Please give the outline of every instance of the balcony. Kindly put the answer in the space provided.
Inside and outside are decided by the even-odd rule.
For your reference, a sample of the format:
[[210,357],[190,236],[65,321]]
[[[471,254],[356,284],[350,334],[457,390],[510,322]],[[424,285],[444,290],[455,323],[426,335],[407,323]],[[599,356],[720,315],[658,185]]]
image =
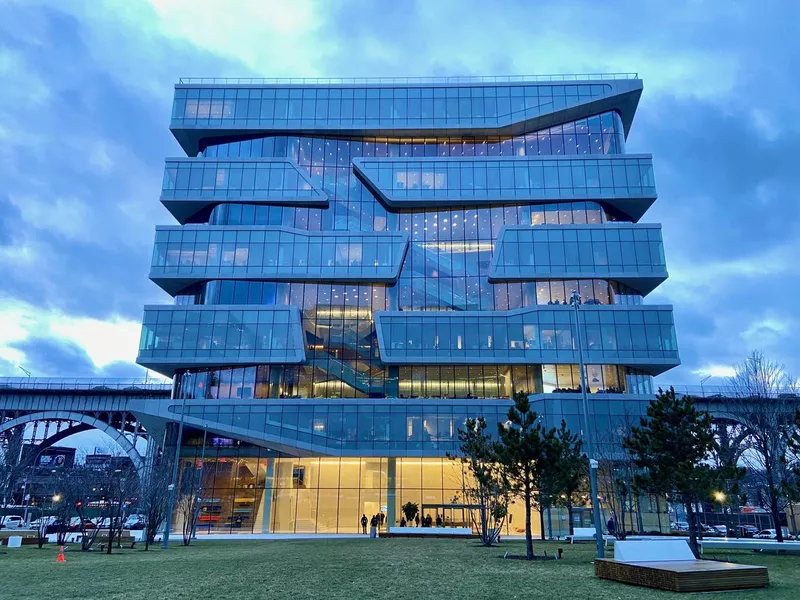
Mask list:
[[569,201],[595,201],[610,207],[637,222],[657,198],[651,155],[588,155],[584,157],[566,156],[475,157],[411,158],[358,158],[353,160],[354,171],[375,196],[388,207],[394,209],[487,206],[533,202],[538,204]]
[[612,110],[619,112],[627,134],[643,88],[641,80],[633,77],[599,79],[588,76],[582,80],[495,81],[366,83],[352,82],[275,83],[256,80],[241,82],[197,82],[176,84],[170,130],[190,157],[217,140],[291,132],[312,135],[338,134],[384,136],[518,135]]
[[242,310],[242,306],[145,306],[137,363],[166,376],[172,376],[178,369],[209,366],[258,364],[299,364],[305,362],[304,338],[299,309],[292,306],[260,306],[251,310]]
[[667,274],[660,225],[619,223],[607,223],[602,225],[504,226],[500,230],[488,274],[490,282],[602,278],[626,284],[641,294],[646,295],[667,279]]
[[252,280],[373,282],[396,283],[408,246],[409,238],[406,232],[309,231],[269,226],[257,227],[188,225],[182,226],[157,227],[150,279],[173,296],[190,285],[209,280],[242,279]]
[[[386,364],[575,364],[579,361],[574,309],[568,305],[544,305],[502,312],[494,311],[461,312],[395,311],[375,312],[375,320],[381,359]],[[671,306],[607,306],[585,305],[579,310],[585,363],[632,366],[656,375],[680,364]]]
[[228,159],[178,158],[166,160],[161,196],[161,202],[181,224],[191,221],[206,222],[212,209],[219,204],[231,202],[245,202],[250,204],[327,207],[329,199],[326,193],[314,187],[307,173],[291,160],[283,158]]

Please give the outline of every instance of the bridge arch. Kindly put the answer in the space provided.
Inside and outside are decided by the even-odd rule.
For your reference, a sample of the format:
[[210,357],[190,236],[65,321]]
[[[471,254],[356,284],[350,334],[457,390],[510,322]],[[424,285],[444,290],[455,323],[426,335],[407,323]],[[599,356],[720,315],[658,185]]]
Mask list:
[[131,460],[137,471],[141,473],[144,468],[145,462],[131,441],[119,431],[107,423],[89,415],[67,411],[42,411],[25,414],[0,424],[0,433],[3,433],[17,426],[39,421],[54,421],[58,420],[65,421],[79,422],[91,428],[101,431],[109,436],[118,444]]

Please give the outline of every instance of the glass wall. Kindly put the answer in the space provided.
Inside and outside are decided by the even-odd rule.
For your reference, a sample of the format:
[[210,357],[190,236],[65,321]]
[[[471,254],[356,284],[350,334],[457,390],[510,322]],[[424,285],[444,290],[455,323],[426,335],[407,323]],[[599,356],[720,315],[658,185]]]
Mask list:
[[[485,312],[475,314],[454,312],[380,313],[375,315],[378,325],[378,338],[382,359],[389,364],[416,363],[457,363],[461,362],[508,363],[526,362],[537,363],[557,362],[576,363],[577,336],[571,307],[541,307],[508,314]],[[632,359],[653,360],[655,364],[670,362],[679,364],[671,310],[645,306],[622,309],[592,307],[583,307],[580,313],[584,351],[592,363],[623,364]]]
[[619,224],[608,224],[595,227],[583,226],[531,227],[506,227],[495,244],[495,250],[489,274],[492,279],[532,279],[554,277],[563,274],[579,274],[587,276],[611,273],[620,278],[647,278],[648,282],[640,282],[641,292],[647,292],[666,277],[666,267],[660,226]]
[[481,158],[439,158],[430,160],[361,158],[353,161],[354,166],[366,179],[368,184],[378,192],[393,206],[413,206],[414,202],[429,200],[444,204],[470,201],[486,203],[520,200],[651,197],[656,194],[651,157],[628,157],[610,156],[593,158],[571,159],[567,157],[539,157]]
[[296,163],[284,158],[262,158],[257,161],[249,160],[206,160],[194,158],[188,159],[168,159],[166,163],[161,195],[161,199],[198,199],[202,198],[247,200],[254,199],[327,200],[327,196],[319,190],[313,188],[309,177]]
[[222,275],[251,279],[268,278],[293,279],[366,279],[372,281],[396,278],[408,244],[408,235],[401,232],[356,232],[352,233],[324,232],[307,232],[300,230],[196,226],[184,227],[162,227],[157,230],[151,269],[151,277],[179,274],[204,279],[214,279]]
[[[362,534],[361,516],[383,515],[382,530],[397,525],[402,517],[401,507],[408,502],[417,503],[422,517],[430,515],[433,521],[440,516],[445,527],[471,527],[475,517],[465,500],[464,486],[469,476],[459,461],[440,458],[273,458],[265,450],[251,447],[240,448],[230,439],[231,447],[219,447],[227,441],[220,437],[207,449],[202,474],[199,470],[201,447],[184,448],[181,476],[201,478],[202,488],[197,532],[199,536],[210,533],[283,533]],[[524,510],[522,501],[516,500],[511,506],[512,515],[506,534],[519,535],[524,529]],[[539,533],[537,512],[532,517],[534,532]],[[186,457],[187,453],[193,451],[195,457]]]
[[611,94],[613,88],[607,84],[525,84],[514,85],[477,85],[426,87],[305,87],[301,86],[215,87],[176,87],[171,127],[197,126],[250,127],[272,129],[311,127],[338,129],[356,126],[416,127],[451,126],[496,127],[581,104]]
[[[578,365],[540,365],[421,365],[392,367],[393,383],[387,390],[396,390],[395,397],[400,399],[431,398],[501,399],[513,397],[518,392],[536,393],[579,392],[580,378]],[[345,390],[335,387],[336,383],[323,379],[314,379],[315,369],[305,366],[287,366],[262,365],[236,368],[211,368],[193,369],[182,374],[179,379],[177,396],[194,399],[261,398],[348,398]],[[614,365],[586,365],[587,386],[591,393],[652,393],[651,377],[638,370]]]
[[235,362],[298,363],[304,361],[304,346],[299,311],[294,307],[266,307],[250,310],[230,310],[192,306],[172,306],[162,308],[150,307],[145,310],[139,348],[139,359],[144,363],[154,359],[178,359],[188,365],[202,360],[213,359]]

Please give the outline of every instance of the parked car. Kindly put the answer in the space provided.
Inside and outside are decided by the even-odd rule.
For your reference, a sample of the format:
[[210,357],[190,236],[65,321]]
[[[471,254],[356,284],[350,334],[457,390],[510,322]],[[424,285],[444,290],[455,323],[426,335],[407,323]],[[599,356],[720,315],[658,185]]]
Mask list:
[[680,522],[673,523],[671,527],[672,527],[673,530],[680,531],[688,531],[689,527],[688,523],[687,522],[679,521]]
[[732,535],[738,535],[738,537],[746,538],[750,538],[754,537],[758,532],[759,534],[759,529],[753,526],[745,525],[735,527],[732,531]]
[[123,529],[139,530],[144,529],[146,522],[146,516],[142,514],[132,514],[128,516],[123,524]]
[[26,527],[26,524],[21,516],[17,515],[8,515],[0,519],[0,528],[13,529],[17,529]]
[[[97,517],[91,520],[95,525],[97,527],[101,529],[109,529],[111,526],[111,517]],[[115,528],[119,523],[119,519],[118,516],[115,520]]]
[[[69,523],[69,532],[79,532],[82,530],[80,517],[73,517]],[[83,529],[87,530],[96,528],[96,524],[90,520],[92,519],[84,519],[83,524]]]
[[706,534],[715,535],[719,534],[719,531],[712,526],[705,523],[700,523],[699,526],[703,534]]
[[[757,539],[777,539],[777,533],[775,529],[764,529],[753,536]],[[785,526],[782,530],[784,540],[791,540],[795,538],[791,535]]]
[[718,533],[724,536],[728,536],[728,530],[726,525],[714,525],[713,527],[716,531]]
[[41,527],[45,528],[45,529],[55,522],[58,519],[54,516],[44,516],[36,519],[30,523],[31,528],[37,530]]

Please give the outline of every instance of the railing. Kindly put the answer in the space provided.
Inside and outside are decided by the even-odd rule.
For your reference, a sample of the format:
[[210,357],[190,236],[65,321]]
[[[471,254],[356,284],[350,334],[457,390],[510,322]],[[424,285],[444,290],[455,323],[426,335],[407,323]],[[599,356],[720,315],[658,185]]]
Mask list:
[[128,379],[92,378],[54,378],[0,377],[0,392],[15,390],[47,390],[70,391],[88,391],[99,392],[106,391],[143,392],[147,391],[156,392],[170,392],[173,384],[160,378],[132,378]]
[[351,78],[253,78],[183,77],[179,79],[179,84],[200,85],[283,85],[305,84],[322,85],[339,85],[362,84],[370,85],[381,84],[447,84],[470,83],[516,83],[624,80],[639,79],[638,73],[595,73],[591,74],[522,75],[496,76],[450,76],[428,77],[373,77]]
[[[715,399],[734,398],[742,396],[742,392],[731,386],[685,385],[674,385],[675,392],[677,394],[709,399]],[[800,400],[800,391],[796,388],[779,388],[770,393],[769,397]],[[661,383],[654,384],[654,388],[661,388],[665,390],[669,389],[670,384]]]

